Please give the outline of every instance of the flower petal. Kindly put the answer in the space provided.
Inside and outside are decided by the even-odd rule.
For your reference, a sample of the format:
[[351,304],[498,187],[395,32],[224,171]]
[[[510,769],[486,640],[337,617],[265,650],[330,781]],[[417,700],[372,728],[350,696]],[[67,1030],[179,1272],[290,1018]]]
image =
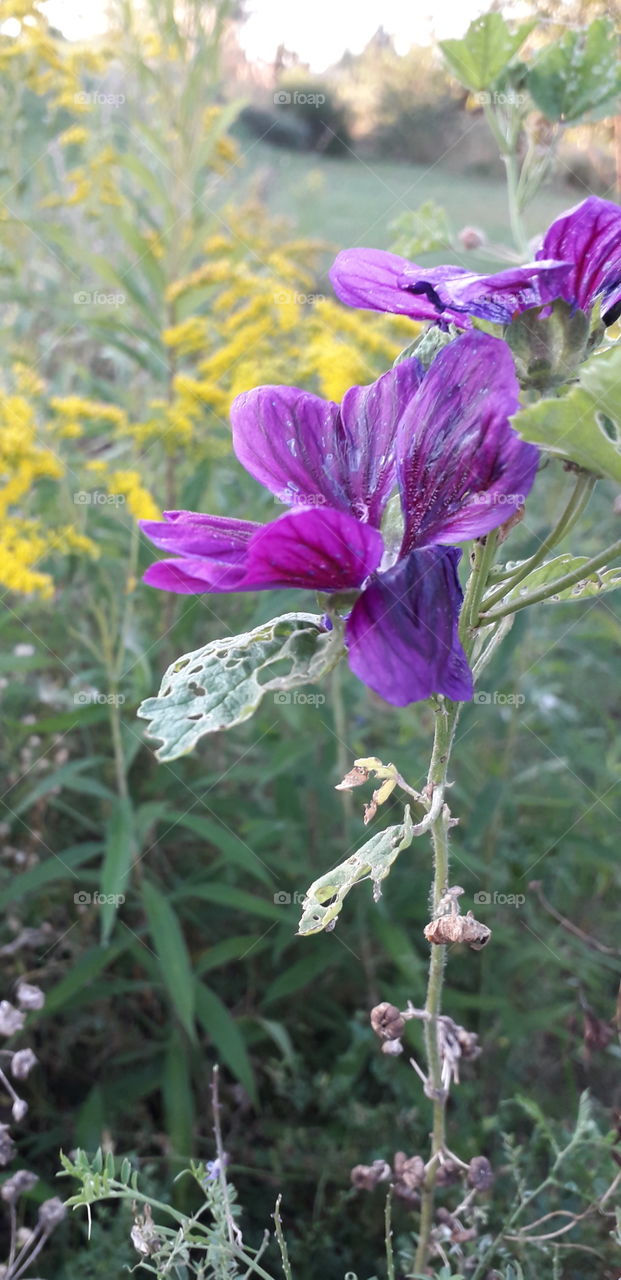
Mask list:
[[406,526],[402,554],[425,544],[449,544],[485,534],[509,518],[524,502],[534,480],[538,462],[538,449],[521,441],[508,420],[519,406],[519,388],[510,351],[503,341],[477,331],[457,338],[437,355],[402,418],[397,449],[400,488]]
[[[564,295],[564,286],[571,270],[569,263],[553,261],[538,261],[489,275],[465,274],[437,282],[435,286],[439,301],[445,306],[494,323],[509,324],[515,313],[534,307],[544,305]],[[427,278],[432,278],[434,273],[430,271]]]
[[190,556],[171,560],[165,560],[154,563],[148,568],[143,576],[143,581],[148,585],[159,589],[181,594],[196,594],[208,592],[216,592],[235,591],[241,589],[239,585],[245,574],[245,566],[239,567],[225,566],[200,557]]
[[394,485],[396,476],[394,452],[398,421],[422,375],[417,360],[405,360],[369,386],[352,388],[345,397],[341,412],[336,404],[292,387],[264,386],[238,396],[231,409],[234,446],[240,462],[256,479],[286,503],[302,507],[318,507],[326,504],[378,525],[386,501]]
[[473,692],[472,674],[458,636],[458,620],[462,597],[456,569],[462,552],[457,550],[430,547],[412,552],[387,572],[375,576],[357,601],[348,620],[345,633],[350,667],[359,678],[388,702],[401,707],[439,692],[455,700],[470,700]]
[[262,526],[255,522],[182,510],[165,512],[163,521],[142,520],[138,522],[143,533],[160,549],[179,555],[204,556],[218,561],[236,559],[245,552],[250,538]]
[[589,197],[554,221],[548,230],[536,257],[562,259],[572,264],[564,284],[562,297],[585,311],[589,310],[598,294],[603,294],[602,318],[605,324],[612,324],[621,312],[621,209],[617,204],[596,196]]
[[340,590],[359,587],[380,563],[383,551],[383,541],[380,533],[370,525],[362,523],[347,513],[327,508],[296,510],[287,513],[255,534],[249,546],[246,573],[240,590],[275,587],[291,587],[324,591]]
[[393,253],[369,248],[354,248],[342,251],[337,256],[329,274],[335,294],[342,302],[354,307],[406,315],[417,320],[438,322],[441,316],[444,323],[451,321],[462,327],[469,327],[469,321],[460,313],[447,311],[442,314],[444,305],[437,296],[430,281],[434,274],[436,281],[442,277],[437,273],[448,273],[452,278],[467,272],[459,267],[444,267],[426,270]]

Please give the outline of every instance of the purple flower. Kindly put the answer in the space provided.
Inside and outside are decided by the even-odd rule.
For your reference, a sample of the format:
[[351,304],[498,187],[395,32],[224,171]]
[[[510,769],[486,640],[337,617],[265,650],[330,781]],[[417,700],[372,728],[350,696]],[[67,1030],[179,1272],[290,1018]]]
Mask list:
[[421,267],[395,254],[380,250],[360,248],[344,250],[338,254],[329,274],[337,298],[351,306],[406,315],[417,321],[433,321],[445,327],[452,323],[462,328],[470,328],[470,316],[501,324],[510,323],[514,313],[551,302],[561,294],[564,281],[571,271],[568,263],[542,260],[489,275],[477,275],[457,266]]
[[488,275],[477,275],[457,266],[420,267],[393,253],[372,249],[348,249],[339,253],[329,273],[335,293],[342,302],[356,307],[407,315],[416,320],[470,327],[469,316],[507,325],[515,314],[562,298],[588,313],[598,295],[602,298],[602,322],[609,326],[621,313],[621,209],[613,203],[592,195],[556,220],[547,231],[534,262]]
[[[158,547],[180,558],[154,563],[144,577],[150,585],[178,592],[222,592],[288,587],[354,594],[344,633],[350,667],[359,678],[389,702],[401,706],[439,692],[459,701],[472,697],[472,676],[457,633],[462,595],[456,571],[461,553],[452,545],[490,532],[522,505],[532,485],[538,461],[537,449],[521,441],[507,420],[518,407],[518,384],[509,350],[503,342],[478,332],[459,337],[440,352],[425,375],[416,359],[405,360],[368,387],[351,388],[340,406],[293,387],[265,386],[239,396],[231,407],[235,453],[250,474],[292,508],[268,525],[183,511],[166,513],[164,522],[141,521],[143,530]],[[402,522],[397,536],[382,519],[395,485],[399,490]]]
[[588,314],[598,296],[601,300],[601,321],[608,327],[621,315],[621,208],[612,202],[595,196],[590,196],[555,220],[545,234],[537,259],[561,259],[570,264],[569,274],[563,279],[560,297]]

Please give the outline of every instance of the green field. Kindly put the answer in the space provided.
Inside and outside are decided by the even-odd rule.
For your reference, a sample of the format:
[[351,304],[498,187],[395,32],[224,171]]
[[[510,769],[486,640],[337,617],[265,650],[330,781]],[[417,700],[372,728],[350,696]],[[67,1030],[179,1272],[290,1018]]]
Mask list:
[[[503,181],[487,177],[456,175],[437,165],[429,166],[371,160],[353,155],[344,158],[285,151],[260,142],[246,144],[245,150],[247,167],[252,168],[262,194],[272,211],[289,217],[301,235],[317,236],[330,241],[339,248],[352,245],[388,248],[391,242],[390,223],[401,214],[431,200],[445,207],[455,232],[465,225],[474,225],[484,229],[491,241],[508,241],[506,192]],[[555,216],[582,198],[574,190],[561,186],[544,188],[527,212],[526,221],[528,233],[534,235],[543,230]],[[470,254],[462,255],[467,263],[482,262],[482,256]]]

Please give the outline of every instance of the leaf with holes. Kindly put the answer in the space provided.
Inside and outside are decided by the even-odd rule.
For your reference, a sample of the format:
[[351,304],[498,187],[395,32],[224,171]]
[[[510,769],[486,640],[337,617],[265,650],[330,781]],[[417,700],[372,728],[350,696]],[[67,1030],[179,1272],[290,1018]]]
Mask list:
[[[505,600],[509,602],[518,600],[524,595],[554,582],[577,569],[589,559],[585,556],[575,557],[570,554],[563,554],[533,570],[520,584],[507,594]],[[599,595],[617,588],[621,586],[621,567],[603,569],[592,573],[572,587],[568,587],[551,596],[545,601],[560,602],[583,599]]]
[[298,931],[300,935],[307,936],[333,927],[341,910],[344,898],[354,885],[365,879],[372,880],[375,899],[381,895],[381,881],[386,878],[399,853],[411,844],[414,833],[409,806],[405,807],[403,823],[386,829],[373,836],[360,849],[343,863],[313,882],[308,891],[304,903]]
[[549,120],[577,121],[587,113],[593,118],[600,118],[618,111],[618,101],[621,90],[621,75],[618,63],[617,40],[612,22],[607,18],[598,18],[585,29],[568,31],[559,39],[545,45],[534,61],[528,73],[527,86],[535,103]]
[[470,25],[463,39],[449,39],[440,42],[440,47],[447,62],[460,82],[474,92],[488,89],[505,69],[534,26],[534,21],[526,22],[513,33],[500,13],[492,11],[474,20]]
[[267,622],[247,633],[211,642],[202,648],[180,658],[170,666],[163,679],[159,695],[143,702],[138,710],[138,716],[150,721],[149,736],[162,739],[162,745],[156,753],[159,760],[168,761],[190,752],[204,734],[230,728],[250,718],[267,692],[280,694],[279,702],[289,702],[288,691],[308,683],[316,682],[334,666],[344,652],[341,629],[327,631],[319,615],[290,613]]
[[579,385],[560,398],[543,399],[517,413],[510,421],[523,439],[535,444],[545,451],[576,464],[586,470],[621,481],[621,345],[593,357],[582,366],[579,375]]

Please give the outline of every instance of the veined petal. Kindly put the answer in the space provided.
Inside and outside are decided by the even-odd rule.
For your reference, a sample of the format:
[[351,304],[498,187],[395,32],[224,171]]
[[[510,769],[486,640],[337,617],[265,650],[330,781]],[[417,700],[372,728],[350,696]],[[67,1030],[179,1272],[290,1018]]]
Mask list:
[[222,564],[196,556],[188,556],[180,558],[156,562],[149,567],[143,576],[143,581],[148,585],[163,590],[181,594],[197,594],[209,592],[219,593],[240,590],[245,573],[245,565],[235,566]]
[[333,507],[290,511],[255,534],[249,545],[246,572],[240,590],[251,590],[256,588],[291,587],[324,591],[340,590],[359,587],[380,563],[383,551],[383,540],[378,530]]
[[572,264],[565,280],[561,297],[587,312],[599,294],[603,294],[602,317],[605,324],[612,324],[621,312],[621,209],[617,204],[596,196],[589,197],[554,221],[548,230],[536,257],[562,259]]
[[519,406],[519,388],[510,351],[504,342],[477,331],[458,338],[438,353],[402,418],[397,448],[399,479],[405,527],[402,555],[418,545],[447,544],[485,534],[509,518],[524,502],[534,480],[538,462],[538,449],[521,441],[508,421]]
[[138,522],[142,531],[158,548],[177,555],[202,556],[220,561],[235,559],[244,553],[251,537],[262,526],[255,522],[182,510],[165,512],[163,521],[142,520]]
[[382,511],[396,480],[395,441],[399,419],[423,374],[417,360],[405,360],[369,386],[352,388],[346,395],[342,407],[292,387],[264,386],[238,396],[232,407],[233,443],[240,462],[260,482],[282,501],[296,507],[307,508],[326,506],[356,514],[358,518],[379,525]]
[[350,667],[360,679],[388,702],[401,707],[439,692],[455,700],[470,700],[473,692],[472,674],[458,636],[458,621],[462,598],[457,572],[461,552],[453,548],[428,547],[412,552],[387,572],[374,576],[355,604],[347,623],[345,635]]
[[407,315],[413,319],[447,323],[451,321],[461,327],[469,327],[469,321],[463,314],[446,309],[434,289],[431,278],[440,279],[439,273],[448,273],[452,278],[467,273],[458,267],[444,267],[426,270],[393,253],[381,250],[365,248],[355,248],[339,252],[330,271],[330,279],[336,295],[342,302],[354,307]]
[[[494,323],[509,324],[516,312],[543,305],[564,296],[565,283],[571,271],[570,263],[554,261],[538,261],[489,275],[466,274],[438,281],[435,287],[439,299],[445,306]],[[433,270],[427,275],[433,278]]]

